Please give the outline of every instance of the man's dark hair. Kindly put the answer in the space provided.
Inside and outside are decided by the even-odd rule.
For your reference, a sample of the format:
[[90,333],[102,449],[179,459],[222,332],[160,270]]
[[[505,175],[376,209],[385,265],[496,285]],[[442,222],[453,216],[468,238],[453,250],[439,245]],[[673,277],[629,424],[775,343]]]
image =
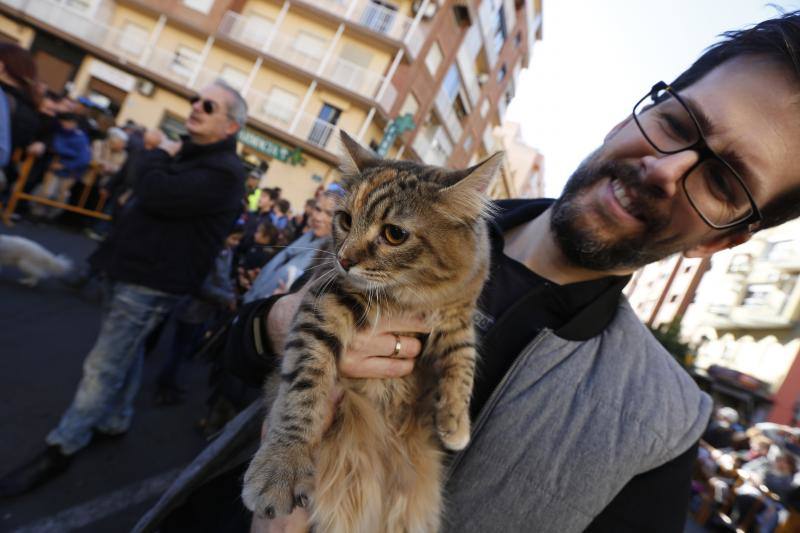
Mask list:
[[[747,29],[726,32],[722,34],[723,40],[709,47],[691,67],[678,76],[671,85],[677,91],[687,88],[698,81],[715,68],[732,59],[743,56],[759,56],[768,58],[781,65],[795,76],[800,89],[800,11],[793,11],[773,19],[767,20]],[[760,206],[763,217],[759,229],[763,229],[781,224],[800,215],[800,185]]]
[[291,205],[289,201],[285,199],[282,198],[277,201],[277,205],[280,211],[284,214],[288,214],[291,208]]
[[264,188],[260,190],[262,190],[262,194],[267,194],[273,202],[277,200],[279,197],[279,195],[275,188]]

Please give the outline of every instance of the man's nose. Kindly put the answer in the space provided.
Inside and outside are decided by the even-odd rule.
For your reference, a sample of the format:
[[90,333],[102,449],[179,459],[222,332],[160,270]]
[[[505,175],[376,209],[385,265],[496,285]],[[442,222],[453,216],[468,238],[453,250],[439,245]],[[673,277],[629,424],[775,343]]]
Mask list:
[[685,175],[697,165],[700,159],[698,152],[691,150],[686,150],[673,154],[648,155],[644,157],[641,164],[642,182],[654,189],[661,195],[668,197],[672,197],[678,192],[679,182]]

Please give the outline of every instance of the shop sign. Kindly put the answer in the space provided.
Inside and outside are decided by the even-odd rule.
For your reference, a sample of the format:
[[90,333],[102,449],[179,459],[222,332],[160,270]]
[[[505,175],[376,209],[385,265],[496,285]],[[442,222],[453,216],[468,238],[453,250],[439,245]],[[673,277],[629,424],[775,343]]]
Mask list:
[[245,128],[239,133],[238,138],[239,142],[249,147],[270,157],[294,166],[304,166],[306,162],[301,150],[297,147],[292,150],[271,140],[249,128]]
[[413,130],[416,126],[410,113],[407,113],[390,121],[384,133],[384,136],[379,145],[377,150],[377,154],[382,157],[385,157],[389,149],[393,144],[397,136],[407,131]]

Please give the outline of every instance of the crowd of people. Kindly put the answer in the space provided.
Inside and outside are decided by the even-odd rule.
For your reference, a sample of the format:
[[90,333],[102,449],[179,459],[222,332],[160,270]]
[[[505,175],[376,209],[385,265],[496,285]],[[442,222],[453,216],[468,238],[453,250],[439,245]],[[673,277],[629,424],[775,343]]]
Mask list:
[[[1,200],[7,200],[19,179],[25,177],[24,191],[57,203],[23,202],[17,207],[18,216],[40,223],[76,223],[99,245],[84,267],[62,281],[79,290],[91,282],[103,288],[103,312],[100,333],[84,364],[84,373],[74,399],[55,428],[46,437],[47,448],[32,461],[0,479],[0,496],[23,493],[65,470],[74,455],[99,435],[120,435],[129,430],[146,354],[152,351],[169,319],[174,323],[174,338],[158,376],[155,393],[157,405],[181,403],[186,392],[179,377],[181,363],[203,348],[206,338],[227,325],[242,303],[284,293],[305,272],[317,250],[328,244],[335,199],[342,193],[338,186],[320,187],[297,214],[279,187],[264,187],[266,164],[248,171],[236,153],[236,135],[246,119],[246,104],[237,91],[219,80],[204,88],[192,103],[192,111],[185,124],[187,136],[173,140],[162,131],[145,129],[131,120],[117,126],[110,114],[83,97],[76,99],[55,93],[36,81],[36,66],[30,53],[16,45],[0,44],[0,109],[0,120],[7,130],[0,128]],[[196,391],[210,396],[210,412],[201,421],[205,432],[211,436],[237,411],[238,399],[224,388],[224,376],[218,376],[210,391]],[[79,197],[90,200],[84,207],[111,214],[111,222],[69,212]],[[33,158],[29,171],[23,176],[27,158]]]
[[746,428],[741,422],[739,413],[733,407],[721,407],[716,409],[710,424],[702,438],[694,471],[692,487],[692,509],[695,519],[709,530],[728,531],[732,529],[770,533],[778,531],[797,531],[800,525],[800,428],[761,421]]

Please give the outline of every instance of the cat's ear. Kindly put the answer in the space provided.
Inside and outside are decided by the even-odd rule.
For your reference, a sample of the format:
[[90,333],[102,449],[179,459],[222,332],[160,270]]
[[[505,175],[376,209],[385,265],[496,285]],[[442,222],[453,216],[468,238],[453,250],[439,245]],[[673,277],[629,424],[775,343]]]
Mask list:
[[340,167],[342,172],[347,175],[357,174],[369,167],[376,165],[379,160],[374,153],[362,146],[343,130],[340,130],[340,134],[342,149],[342,154],[340,160]]
[[504,157],[504,152],[497,152],[482,162],[468,169],[459,171],[453,171],[445,178],[446,182],[453,183],[442,190],[443,197],[448,205],[454,209],[454,213],[459,217],[476,218],[490,214],[490,204],[486,195],[486,191],[492,181],[500,170]]

